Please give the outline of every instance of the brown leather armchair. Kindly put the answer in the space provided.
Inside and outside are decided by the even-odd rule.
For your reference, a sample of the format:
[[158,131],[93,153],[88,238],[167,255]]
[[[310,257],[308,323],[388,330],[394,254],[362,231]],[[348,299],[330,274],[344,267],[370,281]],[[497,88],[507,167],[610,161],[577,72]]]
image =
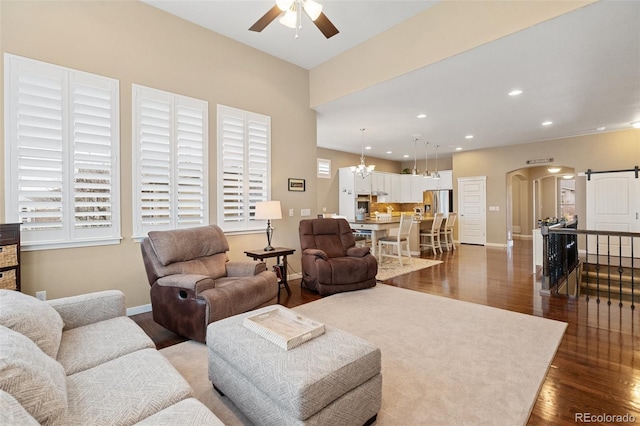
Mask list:
[[376,283],[376,276],[378,267],[376,258],[371,254],[369,247],[356,247],[353,233],[346,219],[329,219],[309,219],[301,220],[299,224],[299,233],[302,252],[302,285],[323,295],[374,287]]
[[268,305],[276,303],[279,287],[275,273],[266,270],[265,262],[245,261],[229,261],[227,254],[229,246],[223,231],[216,225],[181,230],[161,231],[153,231],[142,241],[141,250],[146,271],[151,288],[150,293],[154,321],[178,334],[201,342],[205,341],[207,325],[211,322]]

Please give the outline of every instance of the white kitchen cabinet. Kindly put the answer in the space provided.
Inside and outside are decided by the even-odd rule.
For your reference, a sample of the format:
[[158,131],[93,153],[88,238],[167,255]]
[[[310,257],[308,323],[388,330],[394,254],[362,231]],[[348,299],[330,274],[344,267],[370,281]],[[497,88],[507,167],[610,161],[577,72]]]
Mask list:
[[387,173],[381,172],[373,172],[371,176],[371,191],[372,195],[383,192],[387,192],[385,188],[385,180]]
[[[372,176],[371,174],[364,178],[358,176],[351,172],[354,183],[354,188],[356,195],[361,194],[371,194],[371,188]],[[350,172],[350,168],[349,169]]]
[[420,176],[415,176],[408,174],[400,175],[400,187],[401,192],[400,203],[422,203],[423,195],[423,181],[422,183],[423,178]]
[[440,179],[435,179],[431,178],[425,179],[425,190],[452,190],[453,188],[452,170],[442,170],[444,171],[439,171]]
[[386,202],[391,203],[396,203],[400,202],[401,191],[400,188],[400,175],[395,173],[388,173],[385,177],[385,187],[388,194],[386,198]]

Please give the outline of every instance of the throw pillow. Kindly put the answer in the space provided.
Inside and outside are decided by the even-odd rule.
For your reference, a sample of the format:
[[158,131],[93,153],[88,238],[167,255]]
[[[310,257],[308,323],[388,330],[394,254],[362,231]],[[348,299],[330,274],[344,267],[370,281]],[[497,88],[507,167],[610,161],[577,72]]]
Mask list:
[[67,423],[67,401],[66,376],[63,367],[56,361],[41,351],[35,343],[25,336],[6,327],[0,326],[0,389],[12,395],[29,414],[39,423],[45,425],[61,425]]
[[56,359],[61,339],[64,323],[57,311],[47,303],[17,291],[9,290],[0,290],[0,325],[4,326],[24,335],[33,341],[41,350],[54,359]]

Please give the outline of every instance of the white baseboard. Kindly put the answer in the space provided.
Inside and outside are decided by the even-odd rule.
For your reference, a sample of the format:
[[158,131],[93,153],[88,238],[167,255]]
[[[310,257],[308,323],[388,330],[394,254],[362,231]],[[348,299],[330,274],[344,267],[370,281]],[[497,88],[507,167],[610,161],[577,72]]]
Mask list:
[[288,281],[294,279],[298,279],[302,278],[302,273],[295,273],[291,274],[288,274],[287,277],[288,277],[287,279]]
[[506,244],[492,243],[486,243],[485,246],[487,247],[502,248],[506,248],[507,246]]
[[151,304],[148,304],[144,305],[134,307],[128,308],[127,307],[126,314],[128,316],[135,315],[148,312],[151,312],[152,308],[151,309]]

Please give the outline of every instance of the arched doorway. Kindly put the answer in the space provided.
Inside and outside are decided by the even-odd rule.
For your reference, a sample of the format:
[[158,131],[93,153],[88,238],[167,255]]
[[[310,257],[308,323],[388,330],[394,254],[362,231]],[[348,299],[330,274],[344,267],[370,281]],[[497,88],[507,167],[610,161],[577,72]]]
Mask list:
[[507,193],[507,246],[513,245],[513,239],[531,239],[533,229],[537,227],[538,221],[546,218],[557,217],[575,214],[575,169],[567,166],[558,166],[558,171],[549,171],[550,165],[526,167],[506,173]]

